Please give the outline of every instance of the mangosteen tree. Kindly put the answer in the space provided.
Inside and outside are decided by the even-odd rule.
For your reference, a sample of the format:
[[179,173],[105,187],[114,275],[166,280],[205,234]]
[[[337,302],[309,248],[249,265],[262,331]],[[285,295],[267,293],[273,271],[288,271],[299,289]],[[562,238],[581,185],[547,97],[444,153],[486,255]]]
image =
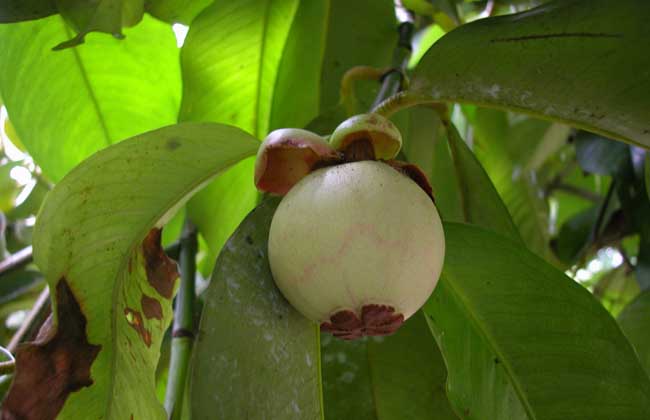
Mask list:
[[650,6],[646,1],[392,0],[101,1],[97,2],[9,0],[0,5],[0,110],[2,146],[0,160],[0,314],[4,324],[0,384],[3,418],[208,419],[640,419],[650,418],[650,299],[650,165],[648,17]]

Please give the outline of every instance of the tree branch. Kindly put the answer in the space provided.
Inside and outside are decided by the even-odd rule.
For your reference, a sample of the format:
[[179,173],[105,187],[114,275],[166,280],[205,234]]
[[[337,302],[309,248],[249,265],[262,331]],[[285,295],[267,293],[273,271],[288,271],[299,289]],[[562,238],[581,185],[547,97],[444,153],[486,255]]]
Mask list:
[[194,317],[195,295],[196,257],[198,249],[197,232],[195,226],[187,219],[180,241],[179,261],[181,276],[180,288],[177,295],[174,316],[171,350],[171,357],[165,399],[165,407],[170,420],[180,419],[182,414],[183,397],[186,385],[190,359],[194,338]]

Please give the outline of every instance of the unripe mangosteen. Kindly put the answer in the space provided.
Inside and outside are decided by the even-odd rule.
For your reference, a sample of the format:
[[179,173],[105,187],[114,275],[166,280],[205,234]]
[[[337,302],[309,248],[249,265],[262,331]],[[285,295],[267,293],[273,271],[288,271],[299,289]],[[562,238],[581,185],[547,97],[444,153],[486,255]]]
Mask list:
[[307,175],[291,188],[278,207],[271,224],[268,247],[270,267],[277,286],[292,305],[305,316],[321,324],[322,329],[344,339],[352,339],[367,335],[383,335],[392,333],[425,303],[438,281],[444,257],[445,242],[441,221],[432,199],[419,185],[401,171],[383,162],[365,160],[321,168]]

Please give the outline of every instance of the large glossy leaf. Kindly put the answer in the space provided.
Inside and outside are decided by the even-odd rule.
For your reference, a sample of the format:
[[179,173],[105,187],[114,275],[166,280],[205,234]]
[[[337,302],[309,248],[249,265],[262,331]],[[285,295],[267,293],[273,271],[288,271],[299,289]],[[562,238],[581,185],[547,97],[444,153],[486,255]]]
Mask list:
[[303,317],[283,297],[275,285],[267,262],[267,246],[269,226],[279,199],[263,202],[248,216],[230,239],[218,259],[211,283],[206,293],[206,305],[203,312],[193,359],[191,382],[192,419],[227,419],[261,418],[280,419],[317,419],[322,417],[322,408],[318,325]]
[[57,12],[56,6],[54,0],[5,0],[0,5],[0,23],[17,22],[25,20],[38,19],[54,14]]
[[[324,48],[322,34],[327,21],[328,2],[299,2],[295,0],[249,0],[241,2],[216,2],[201,13],[193,22],[182,51],[182,61],[184,88],[180,120],[221,122],[235,125],[262,139],[270,129],[284,126],[300,126],[317,114],[320,76],[319,70]],[[245,214],[253,208],[257,201],[252,172],[253,160],[240,164],[218,179],[189,203],[189,214],[208,241],[212,261]]]
[[83,46],[63,51],[52,51],[53,41],[67,37],[69,32],[59,15],[40,20],[0,26],[0,62],[5,63],[0,74],[0,91],[18,135],[47,177],[57,182],[72,168],[95,151],[128,137],[176,122],[180,91],[178,52],[173,34],[167,25],[147,17],[136,27],[125,31],[127,39],[119,40],[100,34],[90,34]]
[[[255,152],[258,141],[239,129],[216,124],[192,124],[186,123],[146,133],[113,146],[92,156],[61,181],[49,195],[39,216],[34,237],[34,258],[53,291],[55,314],[54,324],[45,337],[19,351],[17,373],[12,390],[4,405],[5,415],[10,412],[20,418],[52,418],[60,409],[59,418],[78,419],[81,412],[85,418],[123,419],[166,419],[165,411],[155,398],[154,376],[162,337],[172,317],[171,302],[175,289],[176,267],[164,254],[160,245],[160,228],[190,195],[222,170]],[[45,368],[55,362],[60,369]]]
[[611,137],[650,147],[650,129],[648,118],[650,80],[644,72],[638,70],[650,67],[650,55],[645,53],[650,30],[645,18],[650,12],[650,3],[644,0],[578,0],[552,2],[523,13],[480,20],[462,26],[446,35],[430,49],[417,67],[411,86],[412,91],[435,100],[459,101],[526,112],[542,118],[557,120]]
[[629,420],[646,418],[650,412],[650,384],[631,347],[610,315],[585,289],[516,242],[478,227],[445,223],[447,251],[441,280],[424,309],[447,364],[449,375],[447,389],[449,397],[465,419],[554,419]]
[[[384,68],[391,66],[391,58],[397,39],[396,27],[397,23],[394,14],[394,2],[390,0],[330,0],[331,6],[327,30],[326,49],[323,63],[321,83],[321,112],[326,111],[338,104],[341,80],[346,71],[355,66],[362,65]],[[366,112],[372,101],[379,87],[379,83],[371,82],[359,87],[367,89],[357,92],[360,97],[360,106],[358,113]]]
[[[517,151],[515,145],[531,148],[543,141],[543,137],[553,128],[550,123],[526,118],[511,124],[506,113],[490,109],[478,108],[473,119],[473,125],[475,136],[475,150],[478,156],[507,207],[526,245],[535,253],[550,260],[553,256],[548,245],[550,239],[549,222],[549,209],[543,193],[543,186],[538,183],[535,171],[526,168],[528,163],[521,158],[522,153]],[[564,141],[568,135],[568,127],[563,132]]]
[[353,418],[359,420],[371,419],[384,420],[450,420],[457,419],[446,397],[444,387],[446,372],[443,360],[422,314],[418,312],[411,318],[392,336],[351,341],[343,341],[324,334],[321,339],[322,347],[323,389],[326,419]]
[[[449,221],[464,221],[489,228],[516,240],[521,240],[519,233],[510,216],[506,207],[484,169],[460,136],[456,128],[450,124],[447,128],[447,136],[457,184],[458,184],[460,205],[462,212],[462,218],[449,219]],[[442,178],[439,182],[449,182]]]
[[650,375],[650,334],[648,334],[650,327],[650,291],[647,291],[640,295],[623,310],[618,317],[618,321],[621,328],[628,339],[635,349],[638,356],[647,374]]

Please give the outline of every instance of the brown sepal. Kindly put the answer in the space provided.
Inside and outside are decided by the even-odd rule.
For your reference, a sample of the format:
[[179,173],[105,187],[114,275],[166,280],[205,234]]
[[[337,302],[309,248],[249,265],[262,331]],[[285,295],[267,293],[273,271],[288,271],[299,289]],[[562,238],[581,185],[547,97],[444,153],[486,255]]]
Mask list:
[[0,418],[4,420],[17,419],[54,419],[62,409],[69,394],[92,385],[91,366],[101,349],[100,345],[89,344],[86,334],[86,318],[65,278],[61,278],[56,287],[58,325],[54,327],[51,315],[43,325],[35,341],[19,345],[16,356],[16,370],[15,377],[3,404]]
[[435,204],[432,187],[427,177],[417,165],[401,161],[394,160],[390,160],[385,162],[401,173],[407,176],[420,186],[425,193],[426,193],[431,199]]
[[320,325],[322,331],[331,333],[335,337],[346,340],[352,340],[360,338],[364,336],[378,336],[389,335],[393,333],[401,326],[404,321],[404,316],[399,313],[395,313],[394,307],[385,305],[370,304],[362,306],[361,319],[353,311],[347,310],[342,310],[337,312],[330,317],[330,322],[324,322]]
[[260,147],[256,160],[255,169],[255,184],[258,189],[265,192],[278,195],[285,195],[294,185],[311,172],[320,168],[340,163],[343,155],[331,147],[325,140],[313,133],[298,129],[280,129],[270,133]]

